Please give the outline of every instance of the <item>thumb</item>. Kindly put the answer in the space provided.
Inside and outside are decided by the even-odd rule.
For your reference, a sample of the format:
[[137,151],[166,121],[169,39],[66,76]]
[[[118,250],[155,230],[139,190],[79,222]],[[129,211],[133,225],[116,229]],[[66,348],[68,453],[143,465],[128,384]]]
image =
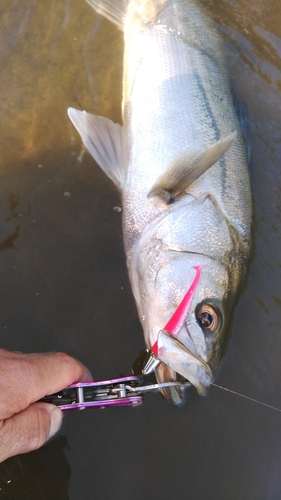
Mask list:
[[34,403],[23,411],[7,419],[0,422],[0,463],[9,457],[35,450],[41,446],[58,431],[61,425],[63,415],[61,410],[57,407],[53,405],[45,403]]

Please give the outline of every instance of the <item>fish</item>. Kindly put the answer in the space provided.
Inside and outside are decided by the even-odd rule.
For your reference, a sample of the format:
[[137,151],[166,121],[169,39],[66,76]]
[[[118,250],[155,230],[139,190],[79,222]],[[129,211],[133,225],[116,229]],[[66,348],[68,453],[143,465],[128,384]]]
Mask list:
[[[214,379],[229,337],[231,317],[246,278],[251,247],[252,203],[248,165],[243,132],[233,101],[222,41],[201,0],[87,0],[97,13],[104,16],[124,32],[124,43],[122,125],[107,118],[72,108],[68,110],[69,117],[80,134],[84,144],[98,164],[119,189],[122,201],[123,235],[128,271],[147,349],[158,343],[156,376],[159,383],[178,380],[189,380],[199,394],[206,394]],[[197,272],[198,281],[190,297],[187,310],[179,329],[173,337],[165,328],[187,292],[192,286]],[[163,396],[174,405],[181,405],[186,395],[179,387],[162,388]]]

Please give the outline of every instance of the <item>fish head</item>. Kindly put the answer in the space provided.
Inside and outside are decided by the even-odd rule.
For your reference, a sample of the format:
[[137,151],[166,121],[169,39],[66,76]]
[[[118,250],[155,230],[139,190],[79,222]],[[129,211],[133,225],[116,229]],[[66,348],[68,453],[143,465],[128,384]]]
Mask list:
[[[155,276],[154,287],[150,279],[144,282],[146,291],[142,295],[142,300],[141,308],[143,313],[141,317],[147,347],[151,348],[157,342],[157,356],[167,367],[161,366],[157,369],[158,380],[162,382],[169,380],[176,380],[178,374],[191,382],[200,394],[205,394],[208,387],[213,382],[213,376],[219,363],[227,335],[229,308],[232,299],[229,290],[229,272],[221,263],[203,256],[194,255],[190,256],[175,251],[174,255],[169,254],[169,259],[163,261]],[[201,269],[198,282],[188,304],[188,311],[179,332],[175,335],[164,329],[177,309],[183,298],[192,286],[195,275],[195,268],[199,265]],[[173,393],[178,392],[174,388]],[[170,392],[166,390],[166,395]]]
[[[150,350],[157,341],[158,349],[157,356],[161,362],[156,371],[158,382],[175,381],[179,376],[189,381],[200,394],[205,394],[214,377],[229,335],[229,322],[234,305],[241,274],[244,264],[233,248],[234,239],[225,220],[219,217],[208,225],[210,229],[203,242],[202,231],[197,231],[193,216],[191,227],[186,217],[180,231],[185,236],[177,239],[177,231],[181,214],[179,209],[174,225],[170,223],[167,216],[166,221],[172,229],[166,230],[162,223],[148,235],[139,253],[132,282],[140,318],[143,327],[146,345]],[[193,284],[196,273],[196,269],[200,268],[200,276],[190,298],[186,315],[179,331],[172,335],[165,328],[184,297]],[[177,387],[163,391],[166,398],[177,404],[184,398]],[[205,216],[209,208],[213,214],[214,210],[209,199],[201,205]],[[188,244],[183,240],[190,228]]]

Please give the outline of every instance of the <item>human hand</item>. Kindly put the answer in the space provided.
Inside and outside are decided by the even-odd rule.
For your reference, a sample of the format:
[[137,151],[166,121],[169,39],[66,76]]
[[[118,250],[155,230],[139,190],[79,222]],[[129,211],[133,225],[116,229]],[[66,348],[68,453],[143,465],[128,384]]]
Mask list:
[[0,349],[0,463],[9,457],[34,450],[41,446],[58,431],[61,425],[63,413],[59,408],[53,405],[36,401],[47,395],[57,392],[73,383],[93,381],[90,373],[81,363],[65,353],[60,352],[54,353],[26,354]]

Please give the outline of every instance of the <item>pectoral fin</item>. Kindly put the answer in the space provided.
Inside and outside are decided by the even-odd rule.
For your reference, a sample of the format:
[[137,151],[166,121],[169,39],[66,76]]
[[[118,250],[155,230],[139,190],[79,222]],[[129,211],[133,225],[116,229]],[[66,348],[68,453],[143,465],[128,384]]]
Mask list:
[[81,136],[84,144],[98,164],[106,174],[115,184],[121,190],[126,177],[125,160],[125,146],[124,135],[122,126],[104,117],[92,115],[84,111],[79,111],[73,108],[69,108],[68,113],[69,117]]
[[220,158],[230,147],[237,134],[236,131],[226,136],[228,137],[219,140],[204,151],[197,152],[191,156],[189,155],[183,154],[176,158],[160,178],[156,182],[150,191],[148,197],[158,195],[171,201],[178,198],[184,194],[189,185],[193,182],[205,172],[220,159]]

